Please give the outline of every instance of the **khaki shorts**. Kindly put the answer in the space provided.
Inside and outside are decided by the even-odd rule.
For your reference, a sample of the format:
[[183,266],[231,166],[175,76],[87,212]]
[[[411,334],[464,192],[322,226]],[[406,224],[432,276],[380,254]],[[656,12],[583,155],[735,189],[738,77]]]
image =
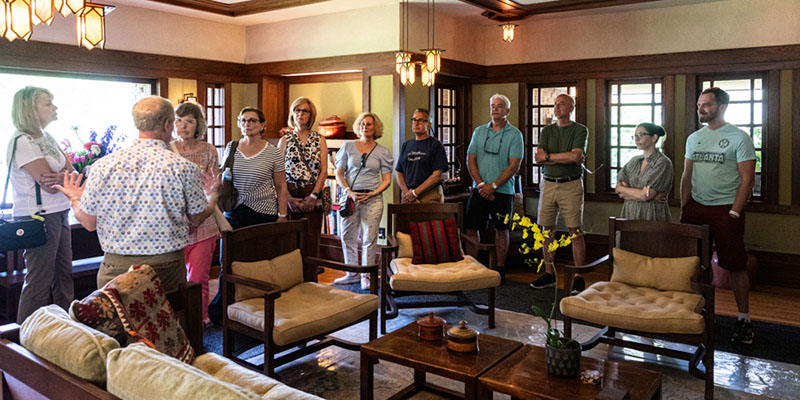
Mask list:
[[557,225],[557,219],[559,212],[563,217],[568,228],[576,228],[582,226],[583,202],[583,196],[584,192],[582,179],[575,180],[561,183],[545,181],[543,178],[540,184],[540,195],[538,207],[538,224],[549,227]]
[[183,249],[173,252],[156,255],[122,255],[106,253],[99,269],[97,279],[98,288],[102,288],[106,283],[117,276],[127,272],[132,265],[146,264],[151,266],[159,278],[163,287],[166,292],[177,290],[181,283],[186,283],[187,272],[184,253]]

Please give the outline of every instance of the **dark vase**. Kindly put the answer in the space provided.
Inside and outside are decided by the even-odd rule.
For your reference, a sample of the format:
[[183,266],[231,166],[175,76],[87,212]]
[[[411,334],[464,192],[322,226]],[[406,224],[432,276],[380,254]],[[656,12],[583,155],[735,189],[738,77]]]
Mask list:
[[546,358],[547,370],[549,374],[560,377],[573,378],[578,376],[580,370],[581,348],[580,343],[576,342],[572,342],[571,348],[559,348],[553,347],[548,344],[546,346]]

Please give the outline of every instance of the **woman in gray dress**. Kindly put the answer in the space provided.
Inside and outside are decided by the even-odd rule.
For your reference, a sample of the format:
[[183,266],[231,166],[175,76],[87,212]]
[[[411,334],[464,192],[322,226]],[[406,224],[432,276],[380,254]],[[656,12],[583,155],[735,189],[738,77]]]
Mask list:
[[640,123],[635,130],[635,142],[638,148],[643,150],[643,155],[632,158],[618,173],[615,191],[624,201],[620,217],[628,219],[662,221],[671,221],[671,215],[668,203],[669,192],[672,187],[674,175],[672,161],[656,148],[657,141],[666,134],[661,126],[651,123]]

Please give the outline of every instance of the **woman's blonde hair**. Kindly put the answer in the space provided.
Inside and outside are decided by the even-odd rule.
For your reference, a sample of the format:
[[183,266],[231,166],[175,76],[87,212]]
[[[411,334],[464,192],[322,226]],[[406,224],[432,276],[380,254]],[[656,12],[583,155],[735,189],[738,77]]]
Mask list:
[[360,125],[363,119],[367,117],[371,117],[373,119],[375,132],[374,139],[379,139],[383,134],[383,125],[381,120],[376,114],[368,112],[362,112],[357,118],[353,125],[354,133],[359,137],[361,137]]
[[32,134],[42,132],[41,122],[36,109],[36,103],[39,97],[43,94],[48,94],[52,99],[53,95],[49,90],[43,88],[31,86],[18,90],[14,96],[12,107],[12,122],[18,131]]
[[194,136],[196,140],[205,140],[207,129],[207,122],[204,116],[202,109],[199,105],[189,102],[185,102],[178,105],[175,110],[175,114],[179,117],[183,117],[190,115],[196,119],[196,130]]
[[310,110],[309,120],[307,126],[302,128],[308,129],[310,130],[313,126],[316,120],[317,115],[317,111],[315,106],[311,100],[305,97],[299,97],[293,101],[289,108],[288,126],[294,130],[297,130],[302,127],[295,126],[294,117],[294,112],[295,108],[303,104],[307,104],[309,106]]

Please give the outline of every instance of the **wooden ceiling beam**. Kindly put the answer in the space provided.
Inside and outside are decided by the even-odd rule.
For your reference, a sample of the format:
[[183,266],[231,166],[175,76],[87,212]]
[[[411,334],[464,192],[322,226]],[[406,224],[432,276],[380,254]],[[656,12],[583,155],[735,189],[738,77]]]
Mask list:
[[260,13],[265,12],[323,2],[328,0],[250,0],[231,4],[227,4],[212,0],[148,0],[150,1],[207,12],[234,17]]

